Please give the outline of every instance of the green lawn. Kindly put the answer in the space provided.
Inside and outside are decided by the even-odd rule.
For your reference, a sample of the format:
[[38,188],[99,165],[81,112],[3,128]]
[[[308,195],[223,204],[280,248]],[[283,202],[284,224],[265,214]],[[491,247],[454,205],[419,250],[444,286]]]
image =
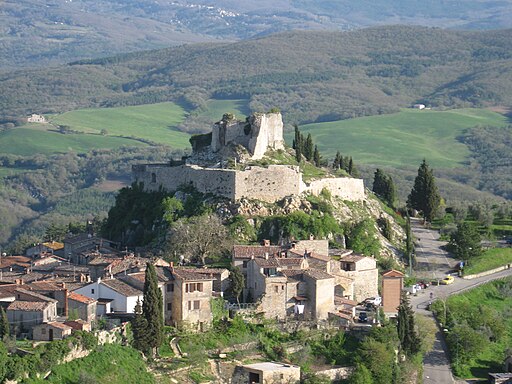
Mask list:
[[[459,166],[469,154],[468,148],[455,139],[466,129],[478,125],[504,126],[510,123],[505,116],[485,109],[465,109],[442,111],[405,109],[398,113],[322,123],[308,124],[300,127],[301,132],[305,134],[311,133],[315,142],[324,156],[333,158],[338,149],[343,155],[351,155],[357,163],[385,165],[394,167],[407,166],[416,168],[424,157],[433,167],[446,168]],[[287,140],[291,144],[292,134],[287,134]]]
[[188,148],[190,145],[188,141],[190,135],[176,130],[176,126],[185,119],[187,112],[181,107],[173,102],[124,107],[83,109],[67,112],[60,115],[48,116],[51,123],[57,125],[65,125],[75,130],[92,133],[99,133],[102,129],[106,129],[109,136],[131,136],[145,139],[170,146],[174,148]]
[[465,269],[465,274],[468,275],[480,273],[489,270],[497,268],[504,265],[512,263],[512,248],[494,248],[486,251],[479,257],[471,261],[469,265]]
[[63,134],[55,132],[26,128],[15,128],[6,131],[0,132],[0,153],[27,156],[39,154],[65,153],[70,151],[79,152],[86,152],[92,149],[99,148],[117,148],[123,146],[135,146],[146,145],[138,141],[124,138],[85,134]]

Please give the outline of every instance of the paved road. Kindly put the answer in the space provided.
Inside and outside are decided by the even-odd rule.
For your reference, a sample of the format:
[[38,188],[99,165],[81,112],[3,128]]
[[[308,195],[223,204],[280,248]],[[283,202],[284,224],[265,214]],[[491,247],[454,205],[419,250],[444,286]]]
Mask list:
[[[420,221],[413,220],[412,225],[412,230],[419,244],[416,248],[417,259],[420,264],[419,274],[429,279],[436,278],[441,278],[457,264],[457,260],[453,259],[449,254],[440,248],[445,243],[438,240],[438,232],[423,228]],[[411,304],[416,313],[432,318],[432,313],[426,309],[430,300],[430,292],[434,299],[445,299],[449,296],[475,287],[488,281],[505,277],[512,276],[512,269],[504,271],[477,279],[467,280],[457,277],[452,285],[431,286],[425,290],[419,291],[416,296],[411,296]],[[424,384],[447,384],[456,382],[451,373],[447,350],[441,330],[438,329],[433,349],[424,357]]]

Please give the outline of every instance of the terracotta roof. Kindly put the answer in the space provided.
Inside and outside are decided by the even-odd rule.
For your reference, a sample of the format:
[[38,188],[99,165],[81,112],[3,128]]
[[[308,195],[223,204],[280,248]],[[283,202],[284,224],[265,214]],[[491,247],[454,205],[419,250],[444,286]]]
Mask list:
[[404,277],[405,275],[399,271],[395,270],[390,270],[386,272],[381,276],[386,277]]
[[138,289],[127,283],[118,279],[107,279],[101,280],[101,284],[102,284],[119,293],[127,297],[132,296],[142,296],[143,294],[142,290]]
[[328,255],[324,255],[317,253],[313,252],[309,252],[311,253],[308,253],[308,257],[328,262],[329,261],[331,261],[331,259]]
[[96,302],[96,300],[80,294],[75,292],[72,292],[68,294],[68,299],[86,304],[91,304],[95,302]]
[[221,274],[229,270],[226,269],[224,268],[199,268],[194,272],[205,274]]
[[66,288],[59,285],[59,283],[52,281],[36,281],[38,282],[33,282],[26,285],[30,290],[37,291],[56,291],[65,290]]
[[35,299],[38,299],[39,301],[54,302],[58,302],[58,300],[51,298],[33,291],[28,290],[21,288],[19,288],[15,291],[26,295],[27,295]]
[[254,259],[254,260],[259,267],[264,268],[276,268],[280,267],[279,260],[273,257],[271,258],[266,259],[264,258],[260,258]]
[[99,240],[96,236],[88,234],[87,234],[84,233],[76,235],[67,237],[66,239],[65,237],[64,243],[73,244],[77,243],[87,240],[95,241],[93,240]]
[[32,260],[31,258],[23,256],[7,256],[1,258],[0,266],[0,270],[1,269],[7,268],[14,265],[19,265],[23,267],[29,267]]
[[338,256],[342,257],[347,256],[353,253],[353,250],[349,249],[329,249],[329,256]]
[[281,266],[298,266],[300,267],[304,261],[305,260],[301,257],[299,258],[279,258],[278,261]]
[[82,330],[84,325],[88,325],[89,323],[81,319],[78,319],[74,320],[68,320],[63,323],[71,327],[72,329],[77,330]]
[[341,312],[330,312],[328,313],[334,316],[348,320],[351,320],[352,318],[353,317],[349,314]]
[[305,271],[304,270],[304,274],[309,276],[314,279],[317,280],[333,279],[335,278],[331,275],[325,272],[319,270],[313,269],[309,269]]
[[69,330],[73,329],[72,327],[63,323],[57,322],[50,322],[45,324],[52,327],[61,329],[62,330]]
[[304,270],[285,269],[285,270],[280,271],[281,273],[289,279],[299,281],[303,280],[302,279],[303,274]]
[[266,253],[271,256],[277,254],[281,251],[281,246],[273,246],[251,245],[233,245],[233,259],[251,259],[252,257],[257,258],[264,258]]
[[49,302],[35,301],[26,301],[16,300],[10,304],[7,308],[7,310],[20,311],[42,311],[47,308],[50,304]]
[[353,306],[357,306],[358,302],[353,300],[348,299],[340,296],[335,296],[334,300],[336,305],[344,305]]
[[189,281],[200,280],[212,280],[214,279],[212,275],[212,274],[196,272],[198,271],[195,269],[179,268],[175,268],[170,272],[173,274],[174,278],[176,278]]

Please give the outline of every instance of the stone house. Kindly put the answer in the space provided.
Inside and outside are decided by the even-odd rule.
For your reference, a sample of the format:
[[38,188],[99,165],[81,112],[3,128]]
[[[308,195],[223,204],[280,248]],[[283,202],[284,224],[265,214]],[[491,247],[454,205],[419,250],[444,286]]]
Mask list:
[[240,366],[236,368],[231,382],[234,384],[297,384],[300,382],[300,367],[294,365],[274,362],[260,362],[262,363],[257,363]]
[[[360,302],[370,297],[374,297],[378,295],[378,270],[376,260],[373,258],[355,254],[352,254],[341,257],[338,264],[332,268],[331,273],[337,276],[349,278],[353,280],[353,291],[352,295],[343,295],[350,299]],[[343,284],[341,280],[340,278],[340,284]]]
[[64,322],[64,324],[69,326],[74,330],[85,331],[89,332],[92,330],[91,323],[85,321],[81,319],[76,319],[78,320],[68,320]]
[[74,314],[79,319],[81,319],[89,323],[95,321],[97,314],[97,300],[80,294],[76,292],[70,292],[67,297],[68,305],[68,315]]
[[87,253],[90,252],[96,251],[102,254],[119,254],[119,250],[115,249],[116,243],[105,239],[100,238],[92,234],[88,233],[86,234],[79,234],[65,238],[63,242],[64,246],[64,258],[75,264],[87,264]]
[[33,300],[35,301],[21,300],[17,299],[8,305],[6,312],[8,320],[15,334],[26,333],[31,333],[33,327],[39,324],[56,320],[57,316],[56,300]]
[[72,327],[63,323],[57,322],[49,322],[40,324],[33,327],[33,337],[32,337],[34,341],[46,341],[61,340],[71,335],[72,331]]
[[170,267],[167,271],[169,279],[165,286],[164,309],[165,323],[182,328],[199,329],[204,329],[209,326],[212,320],[212,315],[210,303],[213,297],[213,291],[214,279],[213,274],[194,269],[178,268]]
[[261,245],[234,245],[232,252],[232,263],[233,267],[239,267],[243,273],[244,277],[247,277],[247,266],[249,261],[253,258],[263,258],[271,256],[277,256],[282,250],[282,246],[270,245],[270,241],[264,239],[264,243]]
[[399,271],[394,270],[390,270],[382,274],[382,304],[384,312],[386,316],[396,316],[398,312],[398,308],[400,304],[401,295],[404,285],[404,279],[405,275]]
[[42,254],[47,253],[53,254],[54,252],[65,249],[64,248],[64,244],[61,242],[52,241],[48,242],[40,243],[34,246],[27,249],[25,253],[27,257],[29,257],[33,258]]
[[67,299],[68,291],[66,287],[65,283],[61,282],[49,281],[39,281],[30,283],[20,286],[26,289],[32,291],[53,299],[57,300],[57,315],[62,316],[67,316]]

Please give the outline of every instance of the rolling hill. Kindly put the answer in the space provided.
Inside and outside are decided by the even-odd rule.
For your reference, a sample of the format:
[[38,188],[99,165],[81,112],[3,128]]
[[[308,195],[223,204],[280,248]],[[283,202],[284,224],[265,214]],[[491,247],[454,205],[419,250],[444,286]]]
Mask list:
[[235,43],[199,44],[84,61],[49,69],[16,71],[0,74],[0,121],[6,122],[18,119],[31,112],[63,112],[80,108],[145,104],[168,101],[178,102],[190,111],[204,108],[210,99],[247,99],[251,110],[264,111],[276,106],[280,107],[288,123],[308,123],[332,121],[361,116],[395,112],[418,101],[434,107],[464,107],[512,104],[512,30],[476,32],[452,31],[419,27],[392,26],[371,28],[349,32],[289,32]]
[[135,51],[202,41],[247,39],[290,30],[347,30],[375,25],[392,24],[403,24],[465,29],[491,29],[512,27],[512,6],[508,0],[462,0],[458,1],[418,0],[365,0],[356,2],[347,0],[261,0],[256,2],[247,0],[218,0],[213,3],[207,0],[179,1],[147,0],[75,0],[71,1],[5,0],[0,9],[0,68],[16,68],[20,66],[41,66],[58,64],[83,58],[94,58],[116,53]]

